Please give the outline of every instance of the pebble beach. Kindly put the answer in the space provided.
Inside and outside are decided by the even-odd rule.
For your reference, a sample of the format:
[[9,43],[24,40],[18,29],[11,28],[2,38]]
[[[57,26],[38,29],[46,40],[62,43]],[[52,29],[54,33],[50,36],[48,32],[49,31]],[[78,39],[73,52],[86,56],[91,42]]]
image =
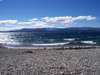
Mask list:
[[100,75],[100,48],[83,49],[66,49],[62,50],[64,49],[55,50],[51,49],[51,50],[46,49],[44,50],[45,49],[40,50],[40,49],[35,50],[33,49],[14,49],[0,48],[0,75]]

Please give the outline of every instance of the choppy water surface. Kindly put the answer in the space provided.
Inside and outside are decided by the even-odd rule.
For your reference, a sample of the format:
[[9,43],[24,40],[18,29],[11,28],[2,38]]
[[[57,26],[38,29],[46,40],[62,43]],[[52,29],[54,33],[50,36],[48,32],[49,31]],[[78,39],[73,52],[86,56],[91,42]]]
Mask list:
[[60,32],[62,33],[56,32],[3,32],[1,33],[0,34],[0,43],[4,44],[17,45],[34,45],[38,44],[36,45],[40,44],[44,45],[48,44],[47,45],[51,44],[49,45],[54,44],[54,45],[57,44],[64,44],[62,43],[71,44],[81,44],[79,43],[84,44],[100,44],[100,35],[99,31],[98,33],[96,32],[86,33],[76,32],[78,33],[74,32],[76,33],[72,32]]

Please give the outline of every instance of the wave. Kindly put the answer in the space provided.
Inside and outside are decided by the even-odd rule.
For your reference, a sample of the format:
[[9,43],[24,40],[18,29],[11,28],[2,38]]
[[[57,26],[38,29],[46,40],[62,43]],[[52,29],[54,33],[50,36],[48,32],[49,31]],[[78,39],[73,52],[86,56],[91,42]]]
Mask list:
[[15,44],[17,45],[13,44],[5,44],[4,46],[5,48],[9,48],[22,49],[30,49],[34,48],[38,47],[36,48],[41,47],[57,47],[62,46],[68,44],[69,44],[69,42],[66,42],[62,43],[52,43],[40,44],[33,44],[29,45],[31,44],[27,45],[21,45]]
[[31,44],[34,46],[53,46],[64,45],[71,43],[69,42],[65,42],[63,43],[52,43],[40,44]]
[[64,38],[64,41],[74,41],[76,39],[74,38]]
[[96,44],[96,42],[92,41],[81,41],[81,43],[88,44]]

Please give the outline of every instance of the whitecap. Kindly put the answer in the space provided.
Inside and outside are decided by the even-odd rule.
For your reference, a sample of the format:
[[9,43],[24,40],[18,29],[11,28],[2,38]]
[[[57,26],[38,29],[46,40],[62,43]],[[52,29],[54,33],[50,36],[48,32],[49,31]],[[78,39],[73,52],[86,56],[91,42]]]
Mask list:
[[68,41],[74,41],[76,39],[74,38],[66,38],[63,40]]
[[31,44],[34,46],[53,46],[64,45],[69,44],[69,42],[65,42],[63,43],[51,43],[39,44]]
[[96,42],[92,41],[81,41],[81,43],[88,44],[96,44]]

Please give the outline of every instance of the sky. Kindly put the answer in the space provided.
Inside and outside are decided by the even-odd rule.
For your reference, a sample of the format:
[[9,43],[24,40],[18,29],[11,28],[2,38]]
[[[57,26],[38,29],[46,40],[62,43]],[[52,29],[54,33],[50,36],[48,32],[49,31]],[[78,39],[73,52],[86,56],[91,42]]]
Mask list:
[[60,28],[77,27],[100,27],[100,0],[0,0],[0,31],[11,30],[25,28]]

